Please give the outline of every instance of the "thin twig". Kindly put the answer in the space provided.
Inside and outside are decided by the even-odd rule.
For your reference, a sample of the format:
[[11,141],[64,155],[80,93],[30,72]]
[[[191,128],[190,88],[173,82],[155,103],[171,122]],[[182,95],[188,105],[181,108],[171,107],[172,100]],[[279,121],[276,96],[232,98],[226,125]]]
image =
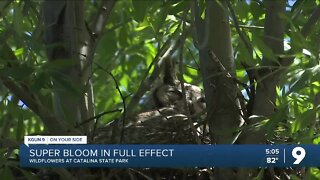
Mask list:
[[[265,28],[263,26],[259,26],[249,25],[240,25],[238,26],[242,28],[253,29],[259,29],[263,30]],[[235,26],[235,24],[231,24],[231,26]]]
[[131,168],[128,169],[130,170],[137,173],[142,176],[147,180],[151,180],[154,179],[145,174],[135,169]]
[[[258,71],[254,69],[250,70],[250,66],[243,62],[242,61],[242,65],[245,69],[248,75],[250,85],[249,86],[246,90],[249,97],[249,102],[247,103],[246,110],[246,117],[250,116],[251,115],[253,110],[253,106],[255,99],[256,90],[254,84],[256,79],[256,81],[259,81],[260,80],[260,76]],[[239,23],[234,11],[232,5],[228,0],[227,3],[227,4],[237,32],[238,33],[240,38],[243,42],[247,50],[250,55],[250,57],[253,61],[252,52],[253,51],[254,52],[257,58],[261,61],[261,59],[258,54],[249,41],[249,38],[241,31]]]
[[188,51],[196,65],[197,65],[198,70],[200,71],[200,69],[201,69],[199,64],[197,62],[192,52],[189,47],[187,47]]
[[[190,126],[194,137],[197,144],[201,144],[201,141],[198,135],[197,131],[194,126],[191,117],[190,108],[188,102],[187,103],[186,91],[184,86],[183,73],[183,52],[185,39],[183,38],[182,37],[180,44],[181,42],[179,57],[179,69],[180,73],[178,77],[180,82],[182,94],[183,95],[184,105],[186,112],[187,118],[189,125]],[[182,21],[183,26],[182,27],[183,31],[187,30],[185,29],[186,25],[184,21]],[[184,13],[183,17],[185,17],[186,17],[188,9]],[[184,19],[186,18],[182,18]]]
[[106,111],[101,113],[93,117],[90,117],[90,118],[83,121],[79,123],[74,127],[77,128],[85,124],[90,122],[91,121],[99,118],[107,114],[118,112],[122,112],[122,110],[120,109],[114,109],[116,110]]
[[[248,37],[246,37],[242,31],[241,31],[239,23],[232,6],[231,2],[227,1],[227,4],[231,14],[231,16],[233,20],[236,30],[239,35],[240,38],[243,42],[246,47],[247,50],[250,55],[252,55],[252,51],[254,52],[257,58],[261,61],[261,58],[260,57],[251,44],[248,39]],[[251,57],[253,60],[252,56]]]
[[123,96],[122,92],[119,87],[119,83],[117,81],[115,77],[112,73],[108,71],[100,65],[96,63],[94,64],[98,66],[98,68],[99,68],[110,75],[112,78],[116,86],[116,88],[122,100],[123,111],[122,116],[122,126],[120,140],[119,144],[120,143],[121,143],[123,139],[124,133],[124,129],[126,117],[127,110],[125,109],[127,109],[124,95]]
[[[238,81],[237,78],[232,75],[224,66],[219,59],[212,50],[208,52],[210,58],[218,68],[219,71],[224,74],[226,78],[232,80],[232,82],[236,83],[236,86]],[[240,116],[247,122],[247,115],[246,109],[244,105],[240,103],[241,107],[240,106],[239,112]],[[237,88],[237,95],[240,100],[240,98],[244,98],[239,88]],[[238,106],[237,108],[239,108]]]
[[186,68],[192,69],[198,71],[199,71],[201,70],[197,68],[189,65],[186,65]]

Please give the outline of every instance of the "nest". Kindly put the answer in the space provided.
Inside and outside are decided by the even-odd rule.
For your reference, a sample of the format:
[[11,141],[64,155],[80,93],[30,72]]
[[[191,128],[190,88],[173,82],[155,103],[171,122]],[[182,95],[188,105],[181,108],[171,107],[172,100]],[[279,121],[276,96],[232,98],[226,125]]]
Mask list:
[[[174,108],[170,107],[165,107],[160,109],[141,113],[133,118],[128,118],[123,127],[121,120],[116,120],[97,130],[95,133],[94,143],[101,144],[115,144],[119,143],[126,144],[196,144],[196,138],[203,139],[207,139],[207,131],[204,131],[204,127],[203,120],[194,121],[190,121],[186,115],[177,112]],[[197,134],[193,134],[192,128],[195,128],[197,130]]]
[[[140,113],[133,117],[127,118],[124,123],[120,120],[115,120],[111,122],[103,127],[97,129],[94,133],[93,143],[96,144],[197,144],[199,139],[204,143],[210,142],[208,129],[205,120],[205,108],[203,95],[200,88],[185,83],[186,94],[184,99],[181,93],[180,85],[175,86],[164,84],[156,89],[153,94],[157,98],[152,98],[150,104],[151,110]],[[201,168],[133,168],[120,169],[111,168],[109,169],[100,169],[93,173],[96,177],[108,179],[211,179],[213,174],[211,169]],[[187,109],[185,104],[188,104]],[[188,117],[186,114],[190,114]]]

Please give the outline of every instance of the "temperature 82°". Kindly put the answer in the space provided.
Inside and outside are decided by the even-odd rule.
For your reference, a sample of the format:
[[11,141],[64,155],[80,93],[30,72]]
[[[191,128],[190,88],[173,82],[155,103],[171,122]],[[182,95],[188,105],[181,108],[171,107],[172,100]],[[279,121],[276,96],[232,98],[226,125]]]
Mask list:
[[278,162],[279,158],[277,157],[266,157],[266,163],[269,164],[276,164]]

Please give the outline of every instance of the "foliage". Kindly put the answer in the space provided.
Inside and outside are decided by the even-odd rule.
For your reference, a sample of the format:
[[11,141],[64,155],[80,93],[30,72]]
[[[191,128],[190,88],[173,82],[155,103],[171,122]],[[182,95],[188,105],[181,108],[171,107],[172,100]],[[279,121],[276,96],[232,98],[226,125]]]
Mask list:
[[[93,84],[95,100],[95,111],[98,113],[122,108],[122,100],[118,93],[114,81],[108,72],[112,73],[119,84],[126,101],[130,102],[133,94],[137,91],[146,74],[150,75],[154,67],[148,72],[149,67],[153,62],[158,51],[168,39],[176,40],[175,31],[182,33],[183,29],[181,25],[182,20],[186,17],[187,27],[191,26],[194,17],[190,11],[184,16],[185,11],[189,6],[188,1],[149,1],[123,0],[117,2],[105,27],[95,53],[93,68]],[[320,86],[320,66],[319,62],[320,48],[320,23],[316,22],[306,39],[301,31],[315,9],[320,3],[319,1],[298,1],[288,1],[286,11],[282,18],[286,22],[285,47],[284,57],[295,57],[293,62],[288,66],[282,66],[283,75],[277,87],[276,113],[269,117],[263,117],[266,123],[263,127],[267,129],[268,139],[271,143],[299,143],[318,144],[320,140],[319,132]],[[43,45],[43,36],[44,30],[40,8],[41,2],[29,0],[22,1],[2,0],[0,4],[0,77],[7,77],[42,98],[45,106],[52,110],[51,94],[52,90],[51,78],[56,69],[62,69],[71,66],[63,61],[53,62],[47,62],[46,50]],[[236,68],[237,79],[243,84],[250,85],[247,71],[243,65],[247,65],[254,69],[258,69],[261,64],[262,57],[275,58],[276,56],[265,43],[263,37],[265,14],[265,3],[255,0],[235,1],[232,6],[242,32],[248,38],[253,49],[250,51],[239,35],[234,20],[230,21]],[[18,145],[25,134],[41,134],[45,132],[41,120],[1,82],[0,84],[0,143],[8,140],[13,141]],[[202,79],[199,70],[198,50],[194,43],[194,33],[189,33],[183,46],[184,52],[183,77],[186,82],[201,86]],[[7,160],[1,161],[0,177],[13,178],[11,170],[18,167],[10,163],[8,159],[15,158],[14,152],[10,154],[12,146],[0,146],[0,158]],[[86,0],[85,5],[85,14],[88,24],[102,2],[93,0]],[[104,115],[99,122],[103,124],[120,117],[120,113]],[[319,168],[310,168],[306,176],[315,178],[319,176]],[[238,85],[245,99],[249,98],[244,85]],[[33,179],[26,171],[19,169],[28,179]],[[146,101],[145,97],[139,102],[142,108]],[[204,4],[201,0],[201,12],[205,10]],[[62,83],[68,86],[68,81],[60,79]],[[178,53],[174,53],[174,58],[178,60]],[[69,87],[70,91],[76,87]]]

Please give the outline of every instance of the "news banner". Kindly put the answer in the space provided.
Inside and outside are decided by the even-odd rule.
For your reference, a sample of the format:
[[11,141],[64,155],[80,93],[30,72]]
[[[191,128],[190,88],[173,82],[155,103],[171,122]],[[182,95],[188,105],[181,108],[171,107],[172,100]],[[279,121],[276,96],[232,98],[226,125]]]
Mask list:
[[23,167],[309,167],[320,166],[320,145],[148,145],[144,144],[138,145],[129,145],[87,144],[87,136],[25,136],[24,143],[20,145],[20,166]]

